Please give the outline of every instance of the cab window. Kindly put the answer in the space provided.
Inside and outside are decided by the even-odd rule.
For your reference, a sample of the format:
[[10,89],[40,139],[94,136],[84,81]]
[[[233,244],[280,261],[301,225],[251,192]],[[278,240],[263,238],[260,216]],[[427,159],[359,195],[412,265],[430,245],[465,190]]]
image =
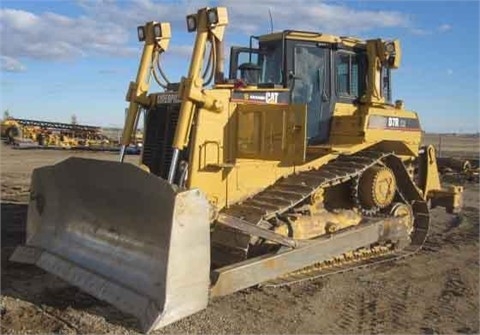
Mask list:
[[391,87],[391,72],[389,68],[384,66],[382,68],[382,78],[381,76],[382,84],[383,96],[387,102],[391,102],[392,98]]
[[365,76],[366,60],[364,55],[351,52],[342,51],[337,53],[335,58],[336,74],[336,91],[338,96],[349,99],[355,99],[364,94],[365,88]]
[[231,47],[230,66],[230,79],[241,79],[241,69],[247,67],[255,72],[256,81],[255,84],[267,84],[284,86],[283,66],[283,44],[279,41],[274,41],[272,42],[260,43],[258,50],[245,47]]

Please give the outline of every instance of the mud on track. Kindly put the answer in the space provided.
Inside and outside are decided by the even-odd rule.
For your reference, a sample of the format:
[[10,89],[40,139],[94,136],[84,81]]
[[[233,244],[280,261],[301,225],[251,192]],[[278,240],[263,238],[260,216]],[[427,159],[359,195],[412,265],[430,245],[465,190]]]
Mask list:
[[[158,333],[327,333],[343,334],[362,333],[368,334],[387,333],[458,333],[479,334],[479,197],[478,184],[466,184],[464,212],[458,216],[450,215],[439,209],[432,210],[432,230],[423,250],[413,257],[403,260],[283,288],[248,289],[226,297],[214,299],[206,310],[162,329]],[[137,321],[36,267],[9,262],[8,258],[16,245],[24,242],[29,180],[31,171],[35,167],[54,163],[67,157],[72,153],[57,151],[17,151],[1,147],[2,192],[1,215],[1,258],[1,333],[131,333]],[[82,156],[103,159],[116,159],[115,155],[108,153],[74,153]],[[128,157],[133,163],[138,157]]]

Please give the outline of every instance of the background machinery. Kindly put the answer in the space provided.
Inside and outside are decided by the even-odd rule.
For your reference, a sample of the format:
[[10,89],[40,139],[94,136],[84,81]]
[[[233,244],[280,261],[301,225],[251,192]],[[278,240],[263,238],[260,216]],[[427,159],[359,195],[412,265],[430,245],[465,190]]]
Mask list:
[[420,248],[429,232],[429,206],[443,206],[451,213],[460,209],[462,188],[441,188],[433,146],[420,148],[421,130],[418,114],[404,109],[402,101],[391,102],[391,70],[399,67],[401,55],[399,41],[369,40],[292,30],[255,37],[259,47],[232,47],[229,78],[225,80],[222,44],[223,34],[228,22],[226,8],[201,8],[187,18],[188,31],[197,32],[188,74],[179,84],[166,83],[164,93],[148,93],[150,73],[158,79],[159,59],[168,46],[171,28],[165,23],[150,22],[138,28],[139,38],[145,44],[136,81],[131,83],[127,95],[130,105],[122,139],[124,146],[128,145],[141,111],[145,111],[145,124],[140,167],[125,163],[75,158],[33,171],[26,245],[17,249],[11,259],[35,264],[92,294],[139,318],[142,330],[151,331],[206,308],[209,297],[225,295],[257,284],[280,285],[316,277],[362,265],[408,256]]
[[105,136],[101,134],[101,128],[92,126],[54,122],[34,120],[11,118],[7,118],[1,122],[1,137],[6,143],[18,146],[33,145],[41,147],[60,148],[88,147],[93,146],[100,146],[109,144],[109,139]]

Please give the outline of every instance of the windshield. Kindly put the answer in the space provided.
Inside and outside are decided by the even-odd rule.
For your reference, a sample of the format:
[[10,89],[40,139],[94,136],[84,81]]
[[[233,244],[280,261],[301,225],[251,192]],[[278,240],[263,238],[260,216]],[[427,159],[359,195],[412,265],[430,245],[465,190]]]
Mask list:
[[282,53],[282,44],[279,40],[278,42],[261,44],[259,50],[258,65],[260,66],[261,70],[260,78],[259,82],[264,83],[283,84],[283,79],[282,72],[283,74]]
[[251,49],[244,47],[232,47],[230,70],[230,79],[242,79],[253,83],[251,78],[254,78],[254,83],[259,84],[284,85],[283,68],[283,45],[281,41],[273,41],[275,42],[261,43],[260,44],[258,49]]

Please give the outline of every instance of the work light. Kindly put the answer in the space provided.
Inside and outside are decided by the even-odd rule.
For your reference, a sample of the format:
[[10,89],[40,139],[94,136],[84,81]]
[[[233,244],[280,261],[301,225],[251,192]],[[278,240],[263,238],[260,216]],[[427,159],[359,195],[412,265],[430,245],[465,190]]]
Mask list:
[[161,25],[160,23],[156,23],[153,28],[154,36],[155,38],[159,38],[162,37],[162,32]]
[[197,26],[197,19],[196,14],[190,14],[192,15],[188,15],[186,19],[187,19],[187,28],[188,32],[192,32],[196,30]]
[[145,30],[144,26],[138,26],[137,29],[138,38],[140,42],[144,41],[145,39]]
[[218,15],[217,8],[212,8],[207,11],[207,20],[209,25],[213,25],[218,23],[219,19]]
[[385,46],[385,48],[388,53],[392,53],[395,52],[395,48],[394,43],[390,42],[389,44],[388,42]]

